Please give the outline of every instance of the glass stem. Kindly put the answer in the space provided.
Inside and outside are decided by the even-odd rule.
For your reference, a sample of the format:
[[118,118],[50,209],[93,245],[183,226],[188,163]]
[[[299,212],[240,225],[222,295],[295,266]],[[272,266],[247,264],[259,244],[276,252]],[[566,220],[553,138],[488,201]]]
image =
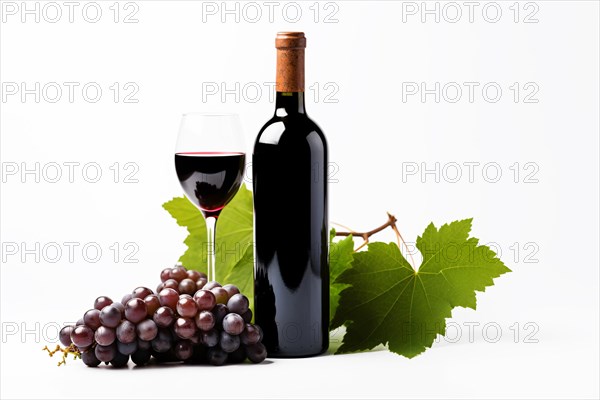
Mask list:
[[216,227],[217,217],[206,217],[207,237],[208,248],[207,259],[207,271],[208,281],[216,281],[216,273],[215,269],[216,259]]

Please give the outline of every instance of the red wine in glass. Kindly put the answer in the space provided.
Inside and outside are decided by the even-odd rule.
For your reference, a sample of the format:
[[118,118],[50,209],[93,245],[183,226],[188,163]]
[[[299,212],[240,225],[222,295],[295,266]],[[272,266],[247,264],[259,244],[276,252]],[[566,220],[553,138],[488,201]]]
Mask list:
[[245,155],[245,148],[242,128],[239,116],[231,113],[200,113],[186,113],[182,117],[175,149],[175,165],[178,179],[188,199],[203,213],[206,224],[207,234],[206,265],[204,257],[197,261],[196,267],[203,271],[205,266],[209,280],[216,280],[216,223],[220,213],[234,197],[241,185],[244,173]]
[[230,202],[237,192],[242,182],[245,163],[245,154],[238,152],[181,152],[175,154],[175,163],[178,179],[187,196],[203,213],[205,217],[217,217],[222,209]]

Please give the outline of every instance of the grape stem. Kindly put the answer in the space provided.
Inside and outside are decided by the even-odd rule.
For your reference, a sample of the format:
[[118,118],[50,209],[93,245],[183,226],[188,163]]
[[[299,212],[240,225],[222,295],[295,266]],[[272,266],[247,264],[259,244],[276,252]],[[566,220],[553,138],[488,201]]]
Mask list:
[[53,357],[57,353],[62,353],[62,359],[58,362],[58,366],[66,365],[66,360],[68,355],[72,354],[74,357],[74,359],[81,358],[81,353],[73,343],[70,346],[63,348],[59,345],[56,345],[55,349],[52,350],[46,346],[41,350],[47,351],[50,357]]
[[363,232],[358,232],[344,226],[340,224],[335,224],[345,228],[349,231],[345,231],[337,232],[336,230],[335,236],[340,236],[344,237],[351,236],[356,237],[360,237],[365,241],[358,247],[353,251],[357,252],[369,243],[369,238],[373,235],[382,231],[389,227],[393,230],[396,235],[397,240],[399,249],[403,245],[409,255],[413,269],[417,270],[416,267],[413,256],[396,225],[397,219],[395,216],[387,212],[388,220],[382,225],[369,231]]

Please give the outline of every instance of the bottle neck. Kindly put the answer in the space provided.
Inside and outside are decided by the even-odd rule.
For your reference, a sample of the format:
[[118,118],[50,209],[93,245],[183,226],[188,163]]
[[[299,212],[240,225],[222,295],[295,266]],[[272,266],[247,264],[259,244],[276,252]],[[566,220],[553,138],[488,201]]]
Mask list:
[[306,39],[303,32],[279,32],[275,42],[277,50],[276,98],[276,116],[282,116],[298,114],[305,114],[304,94],[305,88],[305,55]]
[[275,104],[276,108],[275,115],[278,116],[282,116],[294,114],[305,114],[304,92],[276,92],[276,99]]

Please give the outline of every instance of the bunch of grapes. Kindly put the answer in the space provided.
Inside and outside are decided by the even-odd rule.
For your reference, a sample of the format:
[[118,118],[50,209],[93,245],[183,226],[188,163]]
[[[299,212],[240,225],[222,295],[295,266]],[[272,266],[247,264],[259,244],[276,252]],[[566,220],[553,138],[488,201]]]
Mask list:
[[161,281],[155,292],[145,287],[138,287],[130,294],[125,295],[120,302],[113,302],[110,298],[103,296],[96,298],[93,309],[88,310],[75,326],[65,326],[60,332],[60,343],[69,348],[75,347],[86,365],[96,368],[102,361],[117,368],[126,366],[130,358],[137,365],[145,365],[153,358],[159,362],[209,363],[215,365],[244,362],[246,358],[255,363],[261,363],[267,356],[266,350],[262,342],[262,331],[260,327],[251,323],[252,315],[248,299],[233,285],[222,286],[217,282],[208,282],[205,274],[178,265],[173,268],[164,269],[161,273]]

